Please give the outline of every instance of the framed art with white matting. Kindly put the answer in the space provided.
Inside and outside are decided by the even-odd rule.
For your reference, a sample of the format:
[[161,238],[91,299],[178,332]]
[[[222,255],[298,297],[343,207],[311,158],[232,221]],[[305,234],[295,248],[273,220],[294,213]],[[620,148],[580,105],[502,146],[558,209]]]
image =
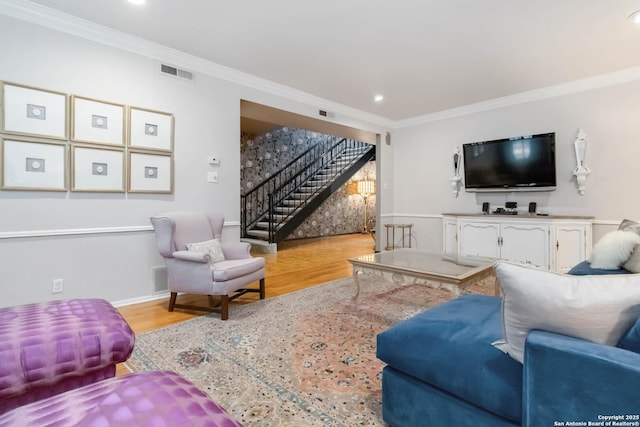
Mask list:
[[5,133],[55,139],[68,139],[67,112],[68,98],[66,94],[2,81],[2,116],[0,131]]
[[2,162],[1,189],[6,190],[63,191],[67,191],[67,144],[26,140],[2,139]]

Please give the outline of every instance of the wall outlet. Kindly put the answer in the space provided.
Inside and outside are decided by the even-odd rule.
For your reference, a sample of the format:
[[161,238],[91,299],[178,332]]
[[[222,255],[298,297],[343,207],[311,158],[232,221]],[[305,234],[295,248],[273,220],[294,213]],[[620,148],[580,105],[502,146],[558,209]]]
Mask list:
[[63,291],[63,279],[54,279],[52,285],[52,293],[62,293]]

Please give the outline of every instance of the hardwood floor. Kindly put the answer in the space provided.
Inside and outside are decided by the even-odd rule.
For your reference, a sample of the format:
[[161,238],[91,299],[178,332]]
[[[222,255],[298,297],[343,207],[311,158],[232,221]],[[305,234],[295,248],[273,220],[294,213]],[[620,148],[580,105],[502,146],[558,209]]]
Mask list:
[[[374,253],[374,241],[371,234],[352,234],[346,235],[287,241],[280,244],[276,254],[253,254],[266,258],[266,297],[269,298],[329,281],[350,276],[352,272],[348,258]],[[119,310],[136,334],[159,328],[208,313],[201,311],[178,310],[173,312],[167,312],[168,298],[160,300],[120,307]],[[207,305],[207,296],[183,295],[178,300],[191,304]],[[251,293],[236,299],[232,304],[255,302],[259,295]],[[118,366],[118,375],[129,372],[125,366]]]

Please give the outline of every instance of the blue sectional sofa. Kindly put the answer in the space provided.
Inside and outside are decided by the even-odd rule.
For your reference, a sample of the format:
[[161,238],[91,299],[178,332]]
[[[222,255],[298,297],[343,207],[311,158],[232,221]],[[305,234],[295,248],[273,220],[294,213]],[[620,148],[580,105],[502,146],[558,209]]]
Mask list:
[[617,346],[605,345],[542,330],[533,330],[527,334],[523,364],[491,345],[504,337],[501,296],[464,295],[398,324],[377,336],[377,357],[385,363],[382,380],[383,420],[393,427],[446,426],[491,427],[511,426],[541,427],[582,424],[613,421],[604,417],[623,416],[622,420],[638,424],[616,424],[640,426],[640,319],[636,320],[618,342]]

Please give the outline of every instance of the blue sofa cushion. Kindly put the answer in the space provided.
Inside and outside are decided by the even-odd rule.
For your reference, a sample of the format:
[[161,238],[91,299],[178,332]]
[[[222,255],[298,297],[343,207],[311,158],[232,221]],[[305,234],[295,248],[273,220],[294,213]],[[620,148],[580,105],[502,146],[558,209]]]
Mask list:
[[601,269],[597,269],[591,268],[591,264],[585,260],[576,265],[570,270],[566,273],[573,275],[598,275],[621,274],[633,274],[627,270],[622,268],[614,270]]
[[618,341],[617,347],[627,350],[635,352],[640,354],[640,316],[636,321],[631,327],[623,336],[619,342]]
[[522,365],[492,346],[492,342],[503,338],[501,315],[501,298],[479,295],[465,295],[433,308],[390,328],[377,336],[377,357],[395,369],[430,384],[497,415],[517,422],[521,420],[522,406]]

